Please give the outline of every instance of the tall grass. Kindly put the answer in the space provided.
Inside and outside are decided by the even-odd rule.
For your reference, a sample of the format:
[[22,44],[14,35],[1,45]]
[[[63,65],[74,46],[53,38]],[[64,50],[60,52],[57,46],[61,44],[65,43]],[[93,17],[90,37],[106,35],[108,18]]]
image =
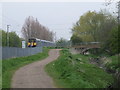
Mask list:
[[107,59],[111,60],[106,64],[107,69],[110,69],[116,71],[116,70],[120,72],[120,61],[119,60],[120,56],[118,55],[114,55],[116,56],[112,56]]
[[2,87],[2,60],[0,60],[0,90]]
[[110,61],[106,63],[106,67],[107,71],[111,72],[113,74],[114,78],[114,83],[112,85],[113,88],[117,88],[120,89],[120,85],[119,87],[120,81],[120,60],[119,62],[120,55],[113,55],[115,56],[110,56],[112,57],[106,58]]
[[61,55],[57,60],[50,63],[46,65],[45,69],[48,74],[52,77],[55,82],[56,86],[62,88],[104,88],[108,86],[112,83],[113,83],[113,79],[112,75],[110,75],[103,70],[98,67],[94,65],[89,63],[88,58],[91,56],[77,55],[70,55],[72,54],[67,51],[69,50],[62,50],[61,53]]
[[48,51],[50,51],[46,48],[44,48],[42,53],[39,53],[35,55],[25,57],[15,58],[4,60],[2,62],[2,88],[10,88],[11,84],[11,80],[14,73],[17,69],[23,66],[36,61],[41,60],[47,57],[48,55]]

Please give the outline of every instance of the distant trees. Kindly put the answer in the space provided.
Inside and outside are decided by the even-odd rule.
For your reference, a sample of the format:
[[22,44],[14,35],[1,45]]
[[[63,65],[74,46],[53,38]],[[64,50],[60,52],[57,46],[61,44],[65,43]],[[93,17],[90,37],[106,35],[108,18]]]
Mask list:
[[[18,35],[14,32],[9,32],[9,47],[21,47],[21,40]],[[2,31],[2,46],[7,46],[7,34],[4,30],[0,30],[1,33]]]
[[110,33],[110,36],[108,40],[103,44],[103,48],[106,49],[108,49],[109,50],[111,55],[118,54],[120,53],[120,30],[119,32],[120,28],[120,24],[119,26],[117,26],[113,28],[112,29]]
[[0,30],[2,33],[2,37],[1,35],[2,39],[2,46],[7,46],[7,34],[4,30]]
[[60,38],[60,39],[56,41],[56,46],[59,47],[69,47],[71,44],[71,42],[63,38]]
[[72,30],[73,34],[75,34],[81,38],[82,38],[83,41],[96,41],[94,42],[98,41],[102,41],[100,42],[107,40],[108,36],[109,38],[109,33],[112,27],[114,27],[116,25],[116,21],[114,17],[109,14],[105,12],[101,11],[98,13],[94,11],[94,12],[89,11],[89,12],[86,13],[80,17],[79,22],[78,20],[74,26],[73,26]]
[[78,43],[82,42],[82,39],[78,36],[74,34],[73,34],[71,38],[72,44],[73,45],[80,44]]
[[[72,34],[71,41],[74,43],[82,41],[83,42],[91,42],[89,41],[96,42],[100,42],[103,44],[101,45],[103,49],[107,49],[109,50],[111,54],[120,53],[120,51],[117,50],[120,49],[118,45],[118,43],[120,39],[120,37],[118,35],[119,32],[118,31],[119,28],[118,27],[117,16],[113,16],[113,15],[105,11],[95,12],[96,11],[92,12],[90,11],[86,13],[80,17],[80,18],[73,27],[72,30],[73,36]],[[76,37],[79,40],[75,40]]]
[[14,32],[9,32],[9,47],[21,47],[21,40],[18,35]]
[[27,40],[30,38],[37,38],[50,41],[53,41],[54,35],[52,31],[51,31],[46,27],[40,24],[38,20],[33,18],[34,17],[30,16],[26,19],[21,31],[22,31],[22,33],[23,37]]

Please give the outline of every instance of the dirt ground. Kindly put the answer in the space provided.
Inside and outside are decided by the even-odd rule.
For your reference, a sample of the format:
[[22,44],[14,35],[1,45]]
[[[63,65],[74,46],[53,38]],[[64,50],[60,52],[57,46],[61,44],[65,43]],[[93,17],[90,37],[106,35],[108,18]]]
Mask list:
[[25,65],[27,66],[22,67],[16,71],[14,75],[13,74],[12,83],[11,87],[14,88],[55,88],[54,83],[53,85],[53,81],[47,74],[44,70],[45,65],[55,60],[59,57],[59,53],[60,49],[51,49],[49,52],[49,56],[45,59],[44,60],[35,62],[31,64]]

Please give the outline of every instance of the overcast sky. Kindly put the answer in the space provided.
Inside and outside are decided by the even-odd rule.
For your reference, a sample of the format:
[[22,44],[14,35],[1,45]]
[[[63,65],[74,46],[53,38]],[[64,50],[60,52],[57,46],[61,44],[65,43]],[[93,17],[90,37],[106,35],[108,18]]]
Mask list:
[[[72,28],[74,23],[79,20],[80,16],[84,14],[86,12],[90,10],[91,11],[100,11],[100,9],[105,9],[106,7],[103,2],[36,2],[26,2],[20,3],[22,2],[17,3],[13,2],[9,2],[5,3],[2,3],[2,29],[6,30],[6,25],[10,25],[10,31],[16,31],[21,37],[21,30],[22,26],[24,23],[25,19],[29,16],[34,16],[32,17],[37,18],[40,23],[44,26],[48,27],[51,31],[56,32],[57,39],[61,38],[61,37],[66,39],[69,40],[71,36],[71,28]],[[110,7],[110,10],[114,10],[115,8],[114,4],[111,9]]]

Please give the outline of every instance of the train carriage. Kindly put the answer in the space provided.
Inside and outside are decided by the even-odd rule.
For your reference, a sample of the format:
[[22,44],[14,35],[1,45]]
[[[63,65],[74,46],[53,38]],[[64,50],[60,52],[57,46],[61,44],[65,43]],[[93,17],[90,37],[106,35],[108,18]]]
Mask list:
[[41,47],[39,46],[46,47],[54,47],[55,45],[55,43],[51,41],[43,40],[35,38],[32,38],[28,40],[28,47]]

